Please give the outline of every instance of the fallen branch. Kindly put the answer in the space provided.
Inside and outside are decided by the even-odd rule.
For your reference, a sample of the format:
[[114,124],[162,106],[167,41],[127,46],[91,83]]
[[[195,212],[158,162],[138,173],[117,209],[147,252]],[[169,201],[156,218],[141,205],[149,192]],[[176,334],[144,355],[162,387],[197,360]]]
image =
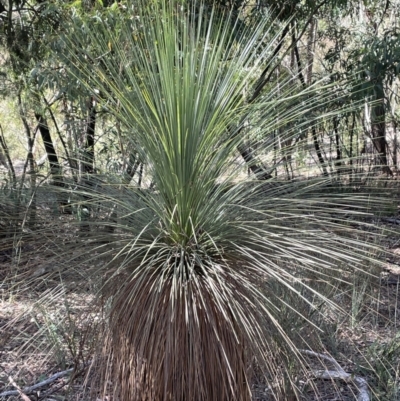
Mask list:
[[370,401],[367,381],[359,376],[354,376],[351,374],[346,372],[335,359],[331,357],[324,354],[317,353],[313,351],[307,350],[298,350],[302,353],[318,358],[326,360],[332,363],[336,369],[332,371],[330,370],[313,370],[312,372],[315,377],[323,379],[338,379],[343,380],[346,382],[352,382],[356,385],[359,392],[357,397],[357,401]]
[[[34,385],[23,388],[24,389],[6,391],[1,393],[0,392],[0,397],[5,397],[9,396],[22,395],[19,393],[23,392],[24,394],[28,394],[34,392],[34,391],[51,383],[60,378],[68,375],[74,371],[74,368],[71,368],[64,371],[59,372],[51,376],[47,379]],[[12,383],[15,387],[16,387],[14,383]]]
[[31,401],[30,399],[23,391],[14,380],[10,375],[8,378],[8,379],[11,384],[18,390],[14,391],[16,392],[16,395],[20,395],[21,399],[24,401]]
[[400,225],[400,219],[393,218],[389,218],[381,217],[381,220],[389,223],[394,224]]
[[40,393],[40,397],[38,394],[36,401],[38,401],[44,399],[48,401],[51,401],[51,397],[50,399],[49,396],[60,391],[63,388],[69,384],[70,384],[70,381],[66,380],[64,381],[58,385],[53,386],[49,389]]

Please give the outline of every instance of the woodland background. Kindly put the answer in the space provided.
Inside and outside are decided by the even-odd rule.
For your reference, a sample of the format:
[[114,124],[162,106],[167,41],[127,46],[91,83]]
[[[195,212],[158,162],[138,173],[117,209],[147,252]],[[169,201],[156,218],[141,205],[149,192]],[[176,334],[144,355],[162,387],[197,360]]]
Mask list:
[[[285,348],[284,356],[274,356],[275,373],[266,375],[257,365],[249,380],[253,399],[363,400],[359,377],[367,381],[370,400],[400,400],[400,347],[398,307],[400,283],[399,194],[399,142],[400,4],[399,0],[233,1],[204,2],[222,13],[239,35],[258,28],[259,21],[269,16],[270,41],[253,44],[259,51],[258,65],[246,79],[241,90],[248,103],[262,102],[268,96],[279,105],[279,99],[297,93],[308,93],[301,107],[297,104],[287,124],[270,123],[271,129],[254,128],[250,118],[241,129],[241,140],[229,158],[229,167],[222,176],[236,174],[234,182],[262,184],[262,191],[245,195],[282,201],[296,193],[306,206],[299,214],[315,213],[313,218],[335,229],[354,229],[358,247],[366,246],[362,272],[340,267],[324,273],[308,270],[303,293],[293,283],[293,294],[278,281],[269,289],[281,303],[279,319],[292,344],[288,350],[273,336],[271,349]],[[115,88],[113,77],[102,89],[96,65],[119,59],[124,47],[105,40],[103,47],[92,38],[106,31],[121,32],[140,7],[151,9],[157,1],[145,3],[99,0],[57,1],[0,0],[0,368],[0,399],[48,400],[107,399],[105,393],[127,401],[104,384],[104,377],[97,378],[94,360],[107,319],[102,317],[103,306],[96,277],[99,267],[118,259],[124,253],[111,245],[129,228],[129,213],[117,208],[124,202],[126,210],[138,210],[140,204],[130,200],[128,191],[163,192],[153,166],[133,128],[118,113],[118,102],[110,106],[106,88]],[[312,203],[307,211],[307,193],[317,193],[323,205]],[[328,197],[338,194],[352,195],[340,206]],[[303,349],[306,342],[312,351],[299,358],[291,346]],[[324,245],[320,251],[330,257],[341,248]],[[90,395],[83,390],[84,377],[93,378]],[[50,378],[54,380],[33,390],[28,387]],[[315,247],[298,254],[314,258]],[[353,217],[361,208],[369,209],[360,219]],[[181,0],[178,7],[191,8],[192,2]],[[300,335],[302,342],[291,337],[292,331]],[[92,65],[95,84],[89,84]],[[114,388],[116,378],[105,381]],[[270,119],[281,118],[278,110]],[[64,373],[54,379],[53,374],[60,371]],[[115,62],[116,76],[121,65]],[[289,240],[281,246],[290,248]]]

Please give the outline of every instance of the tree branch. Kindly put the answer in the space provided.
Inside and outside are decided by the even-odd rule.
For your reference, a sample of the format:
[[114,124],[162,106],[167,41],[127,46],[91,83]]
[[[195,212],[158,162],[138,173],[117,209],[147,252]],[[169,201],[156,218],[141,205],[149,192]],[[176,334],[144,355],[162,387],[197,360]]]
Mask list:
[[338,362],[333,358],[327,355],[319,353],[309,350],[298,350],[303,354],[304,354],[321,359],[327,360],[333,364],[336,370],[313,370],[312,373],[315,377],[325,379],[340,379],[346,382],[352,382],[356,385],[359,392],[357,397],[357,401],[370,401],[367,381],[359,376],[355,376],[349,373],[345,372]]
[[73,372],[75,368],[71,368],[64,371],[59,372],[53,375],[47,379],[34,385],[26,387],[22,389],[17,390],[13,390],[7,391],[0,393],[0,397],[4,397],[11,396],[20,395],[21,391],[25,394],[28,394],[33,392],[38,389],[47,385],[62,377],[66,376]]

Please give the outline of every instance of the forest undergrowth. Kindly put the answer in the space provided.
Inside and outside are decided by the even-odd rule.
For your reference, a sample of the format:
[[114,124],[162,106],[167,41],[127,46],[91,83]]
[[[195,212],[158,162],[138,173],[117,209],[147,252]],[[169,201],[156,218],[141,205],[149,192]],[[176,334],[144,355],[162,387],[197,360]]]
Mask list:
[[[35,89],[16,91],[19,116],[26,132],[27,154],[22,171],[13,168],[15,158],[2,138],[5,171],[0,190],[0,400],[95,401],[400,401],[400,344],[399,327],[400,229],[396,126],[392,142],[385,131],[390,119],[385,115],[383,85],[389,77],[371,74],[371,65],[399,73],[396,58],[381,67],[380,54],[395,42],[395,34],[373,48],[363,65],[321,75],[312,57],[316,23],[306,20],[302,34],[289,8],[281,15],[265,9],[249,24],[244,7],[240,14],[196,1],[185,8],[177,0],[133,3],[129,12],[118,6],[89,15],[73,11],[48,44],[54,56],[42,81],[42,66],[21,68],[14,47],[6,43],[14,76],[29,70]],[[305,64],[298,46],[308,25],[310,40]],[[34,149],[36,133],[44,145],[40,160]],[[53,125],[62,146],[56,147],[49,130]],[[365,53],[372,45],[367,41],[355,58]],[[61,96],[55,95],[54,73],[57,77]],[[50,91],[61,103],[48,102]],[[78,100],[83,114],[74,114]]]
[[[36,228],[2,242],[0,253],[0,399],[9,401],[18,400],[106,400],[92,395],[98,390],[87,388],[95,382],[88,380],[100,361],[94,362],[93,357],[105,323],[95,295],[101,286],[102,277],[95,283],[93,273],[101,262],[96,254],[113,254],[113,248],[105,241],[99,241],[99,230],[92,226],[97,235],[82,234],[71,215],[61,214],[50,222],[48,212],[43,210],[37,214]],[[326,297],[326,303],[302,285],[293,287],[301,292],[304,301],[270,280],[265,283],[287,307],[280,307],[281,324],[288,333],[295,332],[299,350],[306,346],[314,351],[303,351],[289,363],[289,371],[282,369],[282,375],[276,374],[273,385],[266,383],[263,371],[258,375],[255,367],[251,385],[253,400],[266,401],[273,400],[276,387],[286,400],[361,400],[360,389],[356,379],[366,380],[370,400],[394,401],[400,399],[400,338],[399,334],[400,316],[399,302],[400,280],[400,218],[394,209],[372,217],[371,226],[359,225],[365,240],[374,241],[387,252],[373,257],[384,259],[380,269],[364,266],[368,275],[362,275],[344,267],[338,266],[336,279],[322,280],[319,274],[302,277],[317,291]],[[115,383],[109,382],[110,394]],[[341,368],[349,377],[339,374]],[[300,369],[299,364],[305,365],[307,369]],[[270,347],[280,347],[278,342]],[[85,251],[90,248],[90,257]],[[74,269],[65,269],[72,264]]]

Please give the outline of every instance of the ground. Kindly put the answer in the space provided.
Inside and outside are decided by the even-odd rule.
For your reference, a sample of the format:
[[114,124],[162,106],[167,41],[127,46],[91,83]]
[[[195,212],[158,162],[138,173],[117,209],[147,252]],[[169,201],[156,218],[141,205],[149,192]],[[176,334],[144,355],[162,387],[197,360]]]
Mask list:
[[[0,400],[13,401],[19,399],[40,401],[93,400],[97,397],[83,393],[84,372],[90,364],[91,345],[89,328],[96,323],[98,316],[90,309],[91,299],[90,292],[80,287],[74,292],[59,284],[59,280],[45,274],[53,268],[36,252],[22,252],[18,265],[24,267],[15,271],[14,289],[9,282],[0,285],[0,391],[23,389],[34,384],[42,382],[58,372],[64,372],[79,364],[80,370],[73,375],[67,374],[25,395],[0,397]],[[335,316],[326,316],[327,321],[321,336],[325,349],[324,355],[328,355],[335,360],[321,359],[321,355],[303,355],[309,374],[294,375],[300,400],[346,401],[359,399],[359,391],[353,379],[360,378],[367,380],[371,400],[393,401],[400,400],[400,336],[398,331],[400,324],[400,227],[395,215],[391,222],[380,221],[378,230],[388,233],[385,244],[388,252],[381,271],[365,282],[354,282],[351,293],[338,291],[333,295],[336,301],[343,309],[343,313]],[[270,401],[274,390],[264,382],[261,376],[254,378],[252,386],[255,401]],[[0,253],[0,272],[12,272],[14,262],[11,250],[3,249]],[[26,274],[43,277],[42,284],[34,287],[17,288],[20,276],[26,278]],[[350,376],[349,380],[322,378],[321,370],[337,371],[334,361]],[[32,250],[33,244],[25,244],[23,249]],[[72,281],[80,279],[73,276],[64,278]],[[285,399],[294,399],[289,391]],[[316,343],[316,353],[322,348]],[[45,299],[37,304],[38,298]]]

